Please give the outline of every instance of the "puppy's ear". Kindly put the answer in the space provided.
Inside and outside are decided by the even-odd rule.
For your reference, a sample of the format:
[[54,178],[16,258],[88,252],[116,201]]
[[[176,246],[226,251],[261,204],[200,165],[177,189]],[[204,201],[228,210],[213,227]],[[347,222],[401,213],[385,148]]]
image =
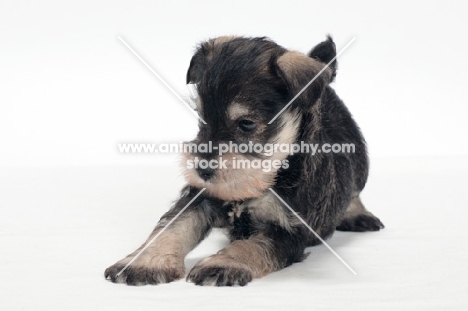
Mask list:
[[202,80],[203,73],[206,69],[208,65],[209,59],[211,59],[214,53],[218,50],[218,54],[223,45],[230,42],[240,38],[235,36],[224,36],[211,39],[199,45],[196,52],[193,56],[191,60],[189,68],[187,72],[186,81],[187,84],[192,83],[198,83]]
[[[332,36],[328,36],[326,40],[322,42],[317,45],[309,52],[308,56],[317,60],[327,65],[336,55],[336,46],[331,37]],[[333,81],[336,75],[337,66],[338,66],[336,58],[330,65],[329,67],[332,71],[331,81]]]
[[313,79],[315,79],[296,100],[295,106],[298,105],[302,108],[307,109],[315,103],[321,96],[323,89],[328,85],[331,80],[332,75],[332,71],[328,68],[324,70],[318,75],[321,70],[325,68],[325,64],[304,54],[293,51],[287,51],[276,59],[276,72],[282,79],[286,85],[291,99],[295,96]]
[[187,72],[186,79],[186,84],[193,83],[199,83],[201,80],[204,69],[205,70],[206,66],[208,50],[207,49],[207,44],[202,44],[197,50],[191,59],[189,68]]

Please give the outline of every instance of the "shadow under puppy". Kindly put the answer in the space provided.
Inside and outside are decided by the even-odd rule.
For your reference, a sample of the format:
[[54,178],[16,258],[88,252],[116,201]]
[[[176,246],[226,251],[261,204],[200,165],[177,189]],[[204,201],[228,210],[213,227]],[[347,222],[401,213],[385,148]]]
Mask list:
[[[262,153],[227,152],[221,156],[227,167],[220,169],[185,168],[184,174],[188,183],[181,191],[181,195],[174,205],[160,220],[147,242],[160,232],[202,189],[207,188],[139,257],[120,274],[119,273],[145,245],[107,269],[104,276],[113,282],[133,285],[167,283],[185,276],[184,257],[214,228],[226,228],[232,244],[217,253],[198,262],[188,274],[187,280],[199,285],[213,284],[218,286],[245,285],[254,278],[258,278],[305,259],[304,248],[321,243],[268,188],[272,188],[286,202],[324,239],[330,237],[336,229],[346,231],[377,231],[384,225],[362,205],[359,195],[365,185],[368,174],[368,159],[364,138],[348,110],[328,84],[335,78],[337,62],[333,62],[276,120],[268,124],[285,106],[336,54],[335,44],[330,38],[316,46],[308,55],[288,50],[265,38],[220,37],[201,44],[192,58],[187,75],[187,83],[195,84],[198,95],[197,106],[200,115],[207,124],[200,123],[199,132],[193,143],[200,144],[210,142],[214,145],[226,143],[292,144],[302,142],[324,144],[355,144],[354,153],[298,153],[276,152],[269,157]],[[287,167],[274,167],[267,172],[260,168],[233,169],[234,161],[261,159],[287,161]],[[184,153],[184,163],[193,159],[222,160],[217,152],[195,152]]]

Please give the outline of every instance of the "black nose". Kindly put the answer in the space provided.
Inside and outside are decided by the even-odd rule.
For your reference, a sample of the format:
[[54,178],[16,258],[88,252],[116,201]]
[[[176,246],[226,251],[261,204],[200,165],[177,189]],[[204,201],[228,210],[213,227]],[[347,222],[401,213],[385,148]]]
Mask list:
[[204,168],[199,167],[195,170],[197,170],[197,172],[202,179],[206,181],[208,180],[214,175],[215,171],[214,169],[207,167],[208,168]]

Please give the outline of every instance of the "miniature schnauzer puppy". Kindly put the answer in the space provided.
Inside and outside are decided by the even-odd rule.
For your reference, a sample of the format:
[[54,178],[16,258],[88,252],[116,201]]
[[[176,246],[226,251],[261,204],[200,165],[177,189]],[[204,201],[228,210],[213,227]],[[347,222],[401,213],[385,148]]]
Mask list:
[[[329,85],[336,75],[337,62],[333,61],[325,70],[326,65],[337,55],[335,45],[330,37],[313,48],[307,55],[286,49],[266,38],[220,37],[200,44],[191,60],[187,75],[187,83],[195,86],[197,93],[197,111],[206,124],[200,122],[198,134],[193,143],[200,144],[209,142],[215,145],[226,143],[292,144],[302,142],[324,144],[353,144],[355,148],[353,153],[329,153],[275,152],[268,158],[264,153],[231,151],[221,155],[226,167],[220,168],[185,167],[186,186],[182,189],[180,197],[172,207],[160,220],[147,242],[159,235],[135,260],[134,258],[146,244],[105,270],[105,277],[113,282],[134,285],[167,283],[185,276],[184,258],[214,228],[225,228],[231,241],[230,245],[213,255],[198,262],[187,275],[187,280],[199,285],[215,285],[220,286],[245,285],[254,278],[259,278],[305,259],[305,248],[321,242],[280,200],[273,191],[280,197],[323,239],[329,238],[335,231],[377,231],[384,227],[380,220],[365,208],[359,196],[365,185],[368,175],[368,160],[365,140],[347,108]],[[287,166],[272,166],[270,170],[248,167],[240,169],[232,167],[236,160],[286,160]],[[221,160],[219,153],[194,151],[183,153],[183,163],[194,159]],[[270,122],[323,68],[322,73],[274,121]],[[204,187],[205,190],[178,217],[174,218]],[[162,229],[173,220],[171,224],[161,233]],[[132,260],[132,264],[122,270]]]

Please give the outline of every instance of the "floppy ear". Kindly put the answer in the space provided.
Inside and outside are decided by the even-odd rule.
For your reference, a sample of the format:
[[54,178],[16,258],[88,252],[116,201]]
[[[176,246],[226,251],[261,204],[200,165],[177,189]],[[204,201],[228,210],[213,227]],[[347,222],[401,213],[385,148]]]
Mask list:
[[208,52],[206,46],[206,44],[202,44],[197,50],[196,52],[191,59],[189,68],[187,72],[186,78],[186,82],[187,84],[191,83],[195,83],[195,84],[200,82],[202,77],[202,74],[206,67],[207,56]]
[[200,44],[192,58],[190,64],[186,77],[186,83],[198,83],[202,80],[203,72],[207,68],[209,59],[211,58],[215,50],[220,48],[224,44],[235,40],[241,37],[231,36],[221,36],[207,41]]
[[325,64],[315,59],[309,57],[301,53],[293,51],[287,51],[279,57],[276,62],[276,69],[277,73],[282,79],[286,85],[291,99],[295,97],[313,78],[314,80],[296,100],[298,102],[293,104],[305,109],[307,109],[313,105],[321,96],[323,90],[330,82],[332,75],[332,71],[328,68],[324,70],[318,75],[321,70],[325,68]]
[[[336,55],[336,46],[331,36],[327,36],[327,40],[322,42],[317,45],[309,52],[308,56],[312,58],[316,59],[325,64],[328,64]],[[338,64],[336,58],[330,65],[329,67],[332,71],[331,81],[333,81],[336,75],[337,68]]]

